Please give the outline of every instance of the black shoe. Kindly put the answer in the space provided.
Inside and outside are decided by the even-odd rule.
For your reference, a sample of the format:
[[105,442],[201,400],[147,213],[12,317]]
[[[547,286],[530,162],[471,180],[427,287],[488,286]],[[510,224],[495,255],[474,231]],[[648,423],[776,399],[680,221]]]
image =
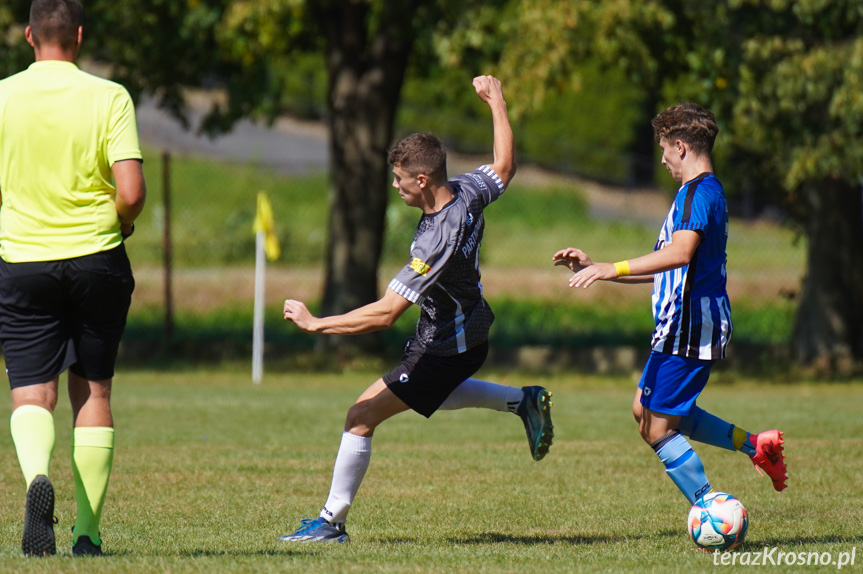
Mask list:
[[44,475],[37,475],[30,484],[26,498],[26,507],[24,527],[22,541],[22,550],[26,556],[44,556],[56,554],[56,546],[53,526],[56,522],[54,511],[55,496],[51,481]]
[[73,545],[72,552],[74,556],[102,556],[101,544],[97,545],[92,542],[89,536],[83,535],[78,537],[77,542]]
[[553,404],[551,400],[552,393],[540,386],[522,386],[523,397],[518,406],[516,412],[522,419],[527,435],[531,454],[534,460],[539,461],[547,454],[552,443],[554,434],[550,411]]

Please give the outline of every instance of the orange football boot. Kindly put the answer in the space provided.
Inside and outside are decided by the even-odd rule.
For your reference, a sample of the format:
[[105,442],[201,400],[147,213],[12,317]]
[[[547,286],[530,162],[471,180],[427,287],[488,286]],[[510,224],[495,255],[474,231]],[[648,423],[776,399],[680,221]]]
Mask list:
[[755,435],[750,435],[750,439],[757,453],[751,459],[757,471],[762,475],[766,473],[771,478],[775,491],[781,491],[787,487],[787,468],[784,461],[783,432],[776,430],[768,430]]

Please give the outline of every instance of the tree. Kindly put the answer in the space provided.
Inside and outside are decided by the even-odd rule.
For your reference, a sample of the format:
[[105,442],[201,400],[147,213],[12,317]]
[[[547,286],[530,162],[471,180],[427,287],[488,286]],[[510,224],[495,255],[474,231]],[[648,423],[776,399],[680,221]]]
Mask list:
[[863,13],[858,2],[847,0],[828,2],[809,0],[772,2],[754,1],[734,3],[738,9],[757,10],[756,30],[744,37],[739,96],[733,108],[735,143],[743,149],[765,156],[767,170],[783,184],[790,205],[808,240],[808,266],[801,293],[792,344],[795,357],[803,363],[812,363],[826,371],[850,371],[853,361],[863,359],[863,235],[863,57]]

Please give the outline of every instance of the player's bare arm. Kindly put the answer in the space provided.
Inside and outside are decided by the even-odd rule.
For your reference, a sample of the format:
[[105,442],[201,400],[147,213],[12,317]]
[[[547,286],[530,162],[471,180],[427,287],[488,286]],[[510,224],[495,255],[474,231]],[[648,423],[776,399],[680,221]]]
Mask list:
[[[574,273],[594,264],[587,254],[579,249],[570,247],[556,252],[553,256],[553,261],[555,266],[563,266],[569,269]],[[620,283],[627,283],[632,284],[641,283],[645,283],[653,281],[653,275],[646,276],[636,276],[620,277],[613,281]]]
[[400,316],[410,307],[412,303],[388,288],[384,295],[380,300],[358,308],[345,314],[319,318],[312,315],[303,302],[289,299],[284,302],[284,320],[292,322],[303,331],[310,333],[333,334],[362,334],[390,328]]
[[517,169],[513,134],[508,116],[506,103],[503,96],[501,82],[493,76],[479,76],[473,79],[473,85],[479,98],[484,102],[488,104],[492,112],[494,135],[494,144],[493,148],[494,160],[490,167],[498,174],[506,188],[515,174]]
[[697,232],[688,230],[679,230],[672,235],[672,241],[659,250],[633,259],[627,260],[629,277],[622,276],[617,265],[612,263],[595,263],[576,272],[569,281],[570,287],[580,287],[587,288],[596,281],[602,280],[634,283],[652,279],[653,274],[684,266],[690,262],[701,240],[700,236]]
[[121,234],[125,237],[131,234],[133,222],[143,210],[146,198],[146,190],[141,161],[132,159],[115,162],[111,167],[116,186],[115,206],[121,223]]

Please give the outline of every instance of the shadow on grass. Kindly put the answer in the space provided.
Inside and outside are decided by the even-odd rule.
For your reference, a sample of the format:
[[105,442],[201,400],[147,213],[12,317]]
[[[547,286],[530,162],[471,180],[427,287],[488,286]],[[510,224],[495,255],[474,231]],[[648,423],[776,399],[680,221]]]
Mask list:
[[[494,544],[539,545],[567,544],[572,545],[585,545],[618,543],[647,538],[647,536],[626,536],[616,537],[581,535],[551,535],[547,534],[527,535],[513,535],[489,532],[467,537],[460,537],[448,538],[447,542],[454,544]],[[650,534],[649,538],[664,537],[676,537],[681,535],[677,530],[665,530],[667,531],[654,532]]]
[[[162,558],[205,558],[232,557],[237,558],[244,557],[248,558],[255,557],[265,558],[270,557],[281,557],[293,555],[310,555],[309,551],[301,551],[296,547],[286,547],[284,549],[256,550],[232,549],[223,551],[209,549],[179,550],[171,552],[161,551],[157,553],[151,552],[123,551],[107,552],[99,559],[120,558],[137,558],[151,556]],[[321,547],[307,546],[306,548],[312,549]]]

